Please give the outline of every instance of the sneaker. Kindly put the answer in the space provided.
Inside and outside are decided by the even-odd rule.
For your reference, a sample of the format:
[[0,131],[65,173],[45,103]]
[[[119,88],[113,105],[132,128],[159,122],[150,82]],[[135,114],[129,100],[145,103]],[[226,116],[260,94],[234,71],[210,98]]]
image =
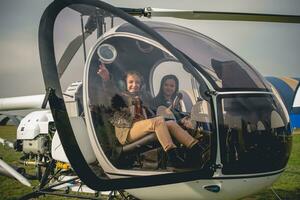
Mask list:
[[187,160],[186,158],[187,164],[191,167],[202,167],[204,162],[203,159],[203,155],[206,150],[207,150],[207,146],[203,145],[202,145],[198,142],[189,149],[187,151]]
[[169,150],[166,152],[168,157],[167,167],[182,168],[186,167],[185,166],[185,160],[180,156],[178,151],[177,148],[172,148],[174,149]]

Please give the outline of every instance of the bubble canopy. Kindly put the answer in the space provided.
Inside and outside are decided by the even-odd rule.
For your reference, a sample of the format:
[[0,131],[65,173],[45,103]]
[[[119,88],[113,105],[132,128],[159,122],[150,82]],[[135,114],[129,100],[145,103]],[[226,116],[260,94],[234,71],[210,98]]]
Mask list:
[[[185,28],[170,24],[154,22],[145,22],[147,25],[102,2],[88,1],[114,16],[115,21],[118,25],[105,33],[95,42],[91,49],[84,69],[83,86],[83,102],[77,99],[72,102],[63,97],[61,90],[61,82],[58,78],[52,43],[54,35],[48,34],[54,22],[53,15],[65,6],[64,2],[57,8],[51,6],[41,22],[40,31],[40,52],[44,78],[55,123],[67,156],[72,166],[80,178],[90,187],[97,190],[109,190],[117,188],[129,188],[144,187],[203,179],[210,179],[218,169],[218,176],[227,175],[265,173],[282,169],[286,164],[290,149],[289,120],[285,113],[284,107],[267,87],[264,81],[257,72],[235,54],[216,42],[200,34]],[[153,100],[164,90],[164,77],[170,74],[178,78],[178,83],[173,79],[175,91],[174,100],[164,102],[167,106],[177,111],[171,115],[162,115],[165,122],[172,120],[179,123],[182,118],[187,117],[191,120],[183,123],[186,132],[199,141],[203,142],[205,151],[200,155],[194,156],[195,163],[188,163],[188,169],[180,171],[170,169],[170,164],[162,146],[152,134],[147,134],[147,138],[139,138],[133,141],[124,140],[118,136],[116,123],[121,124],[122,128],[129,128],[126,120],[137,114],[142,118],[150,118],[158,115],[158,108]],[[262,137],[267,141],[276,141],[267,148],[271,154],[273,149],[285,156],[280,163],[274,167],[267,164],[261,171],[259,162],[254,168],[248,169],[244,161],[249,159],[253,160],[264,151],[263,144],[259,144],[259,149],[256,142]],[[86,139],[92,147],[96,158],[94,162],[88,163],[83,151],[83,146],[79,146],[75,134],[86,134]],[[127,101],[119,96],[126,91],[133,90],[136,96],[142,96],[136,101]],[[187,159],[189,150],[183,141],[174,141],[175,145],[180,148],[180,156]],[[126,107],[131,111],[121,119],[114,117],[114,113]],[[129,81],[126,75],[128,71],[134,71],[139,80],[134,83]],[[84,112],[79,114],[69,108],[77,104],[82,104]],[[227,163],[223,171],[212,166],[222,166],[222,163]],[[232,126],[232,120],[239,120],[240,126]],[[250,110],[257,110],[249,118],[247,114]],[[149,109],[137,112],[141,105]],[[267,118],[262,113],[257,111],[265,111],[269,114]],[[250,134],[255,132],[255,137],[246,138]],[[234,157],[238,152],[239,164]],[[235,135],[235,139],[228,140],[231,135]],[[106,76],[100,76],[102,72],[106,72]],[[226,92],[233,92],[228,97]],[[273,153],[271,159],[276,160]],[[235,166],[234,170],[230,170],[231,166]],[[137,102],[142,102],[139,108]],[[277,124],[271,127],[267,124]],[[228,130],[234,130],[229,135]],[[244,93],[236,94],[232,91]],[[224,149],[227,153],[221,154]],[[201,164],[196,162],[201,159]],[[136,109],[133,113],[131,108]],[[250,124],[248,129],[248,120]]]
[[[163,77],[171,75],[176,76],[178,80],[178,90],[184,97],[181,103],[181,112],[187,114],[196,125],[190,130],[193,136],[201,138],[208,147],[208,152],[205,158],[205,164],[208,166],[215,162],[218,153],[220,157],[219,162],[225,164],[223,174],[261,173],[280,169],[285,166],[287,159],[284,152],[289,152],[290,140],[283,141],[276,135],[269,134],[271,129],[258,130],[258,125],[276,123],[280,124],[276,129],[289,138],[289,120],[282,106],[265,85],[264,81],[254,69],[227,49],[210,39],[200,34],[185,28],[170,24],[155,22],[144,22],[169,41],[190,61],[196,69],[196,73],[187,68],[161,44],[156,41],[150,36],[139,29],[125,22],[104,34],[95,44],[90,53],[86,65],[84,81],[85,87],[84,96],[87,104],[86,117],[90,119],[90,132],[94,141],[98,141],[94,148],[99,161],[106,172],[131,175],[136,174],[136,169],[141,174],[170,172],[164,163],[163,156],[164,152],[151,143],[151,150],[160,151],[155,158],[150,156],[147,161],[148,152],[137,142],[136,147],[132,141],[123,143],[118,136],[117,129],[111,119],[117,109],[115,104],[125,105],[130,107],[131,103],[121,98],[116,100],[116,96],[129,89],[126,77],[127,72],[138,72],[140,81],[139,92],[144,106],[150,108],[153,114],[147,114],[149,118],[157,116],[157,107],[153,106],[153,101],[158,97],[163,85]],[[110,63],[103,63],[98,53],[100,48],[105,45],[111,46],[117,52],[115,60]],[[263,143],[256,142],[263,139],[265,141],[278,141],[270,144],[268,156],[272,159],[266,159],[257,154],[265,150]],[[273,150],[278,147],[281,149],[283,157],[279,165],[269,165],[276,160]],[[208,88],[222,92],[227,91],[219,94],[216,100],[207,96]],[[104,65],[107,70],[110,80],[105,80],[99,75],[99,71]],[[258,158],[266,161],[251,166],[246,163]],[[197,170],[205,170],[205,166],[190,165],[190,171]],[[220,133],[221,145],[218,152],[217,129],[218,125]],[[136,151],[143,157],[132,158]],[[232,91],[238,94],[231,94],[229,99],[226,93]],[[235,166],[234,170],[227,170],[233,166]],[[218,108],[214,114],[214,106]],[[235,151],[229,150],[229,148],[237,149]],[[231,160],[225,159],[231,155]],[[198,78],[199,73],[203,79]],[[152,159],[152,164],[147,162]],[[126,149],[130,149],[128,155]],[[183,152],[183,157],[187,156]],[[239,155],[235,159],[234,155]],[[239,94],[238,89],[243,95]],[[177,119],[179,123],[181,119]]]
[[[266,82],[259,73],[243,60],[230,50],[219,43],[204,35],[187,28],[168,23],[158,22],[143,22],[161,35],[178,50],[194,61],[194,65],[211,83],[214,87],[215,90],[223,91],[236,90],[243,90],[247,89],[252,90],[261,90],[266,91],[268,90]],[[116,32],[127,32],[151,38],[143,32],[136,28],[130,24],[126,23],[116,29]]]
[[[144,116],[145,122],[158,116],[159,105],[154,101],[157,99],[159,91],[163,90],[161,86],[163,77],[172,75],[178,79],[178,84],[173,96],[165,105],[172,107],[175,102],[177,92],[182,95],[181,100],[176,106],[179,115],[176,120],[179,121],[198,107],[206,107],[201,110],[203,117],[196,122],[206,125],[207,132],[206,139],[209,146],[213,126],[211,108],[209,100],[203,100],[199,103],[199,98],[204,99],[199,89],[200,85],[205,83],[202,79],[198,79],[200,74],[198,71],[194,72],[186,67],[162,45],[150,37],[145,37],[146,34],[137,34],[129,31],[121,30],[129,23],[125,23],[107,32],[101,37],[100,37],[91,50],[86,65],[84,79],[84,95],[86,110],[85,115],[89,120],[89,131],[92,135],[93,140],[99,142],[94,147],[97,158],[106,172],[110,173],[129,174],[134,175],[138,169],[139,173],[145,175],[151,173],[162,173],[171,172],[167,167],[167,161],[165,153],[160,145],[154,144],[159,142],[157,140],[153,143],[150,139],[150,144],[142,144],[146,138],[156,131],[145,130],[148,132],[145,137],[138,137],[138,139],[130,142],[122,141],[118,133],[121,128],[112,120],[118,111],[128,107],[128,114],[123,118],[129,118],[135,115],[134,111],[132,112],[135,108],[132,102],[122,95],[125,94],[132,95],[126,73],[137,75],[140,84],[138,90],[134,92],[140,97],[145,111]],[[117,52],[115,60],[109,63],[102,62],[102,56],[97,52],[104,46],[109,46]],[[200,134],[200,127],[190,127],[192,133],[200,137],[204,136]],[[107,70],[108,78],[100,75],[104,67]],[[189,171],[201,169],[204,167],[195,165]],[[195,121],[199,114],[195,112],[191,119]],[[187,149],[181,148],[183,157]],[[181,130],[186,134],[191,134],[183,129]],[[150,163],[145,158],[152,159],[152,163]],[[129,127],[136,125],[133,122]],[[208,157],[206,163],[210,162]],[[206,88],[205,84],[202,88]],[[208,89],[204,89],[203,93]],[[180,146],[179,142],[176,146]]]
[[[182,182],[211,177],[212,171],[202,171],[195,174],[191,171],[185,172],[180,172],[180,178],[176,177],[177,173],[169,173],[172,171],[167,171],[156,174],[145,172],[137,175],[132,173],[124,176],[123,172],[115,169],[116,165],[110,157],[106,156],[105,145],[100,144],[103,140],[99,140],[91,135],[92,129],[96,130],[91,117],[93,109],[93,98],[87,98],[87,94],[91,95],[92,91],[98,91],[100,85],[95,84],[95,90],[90,89],[89,87],[94,85],[86,82],[94,80],[87,76],[94,75],[96,82],[97,74],[97,68],[99,60],[97,53],[96,47],[92,49],[92,55],[88,57],[89,61],[87,66],[95,66],[86,69],[95,70],[92,72],[86,70],[83,85],[83,90],[89,89],[89,91],[84,91],[83,104],[84,113],[79,113],[80,109],[72,109],[83,103],[75,97],[65,95],[62,91],[62,82],[58,73],[56,61],[55,57],[53,33],[55,20],[59,12],[64,8],[74,3],[74,5],[83,4],[97,7],[96,11],[110,14],[114,17],[114,21],[123,20],[136,26],[153,37],[155,42],[150,44],[156,47],[155,52],[159,54],[166,55],[177,63],[181,63],[181,67],[190,74],[202,83],[204,82],[203,77],[193,68],[191,63],[179,52],[156,32],[136,19],[121,11],[103,2],[95,1],[85,1],[77,0],[72,2],[68,1],[54,2],[48,6],[43,15],[40,22],[39,33],[39,47],[41,60],[41,64],[47,92],[47,96],[54,118],[58,134],[67,157],[76,173],[83,182],[89,187],[95,190],[106,190],[130,188],[135,188]],[[91,155],[100,153],[104,154],[98,158],[93,162],[88,162],[84,149],[91,144],[94,150],[98,148],[99,152],[95,152]],[[122,51],[126,51],[129,49],[122,49],[116,55],[116,59],[114,57],[113,48],[120,50],[116,47],[110,48],[111,52],[105,51],[104,59],[115,64]],[[148,48],[148,41],[145,45],[143,40],[139,40],[136,46],[143,52],[150,52],[152,48]],[[78,133],[87,135],[81,139],[88,143],[81,145],[76,136]],[[115,151],[109,152],[113,155],[118,152],[118,147]],[[104,127],[100,126],[101,130],[105,131]],[[78,42],[79,37],[73,41]],[[130,39],[130,37],[124,37],[124,39]],[[146,82],[146,90],[149,89]],[[106,39],[116,39],[112,37]],[[201,85],[205,88],[205,83]],[[143,86],[140,91],[144,91]],[[122,88],[122,84],[120,84],[120,89]],[[108,122],[106,118],[104,123]],[[107,128],[111,128],[110,124]],[[110,178],[106,178],[109,174]],[[100,95],[105,95],[105,92]],[[65,98],[66,96],[71,98]]]

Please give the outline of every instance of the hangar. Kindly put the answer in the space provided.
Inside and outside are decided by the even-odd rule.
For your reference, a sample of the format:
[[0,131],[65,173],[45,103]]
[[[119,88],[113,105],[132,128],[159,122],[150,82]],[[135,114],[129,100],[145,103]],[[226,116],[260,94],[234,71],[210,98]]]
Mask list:
[[289,113],[291,122],[291,127],[294,128],[300,128],[300,92],[299,88],[300,84],[300,78],[280,77],[266,77],[266,78],[276,89],[282,98],[285,105]]

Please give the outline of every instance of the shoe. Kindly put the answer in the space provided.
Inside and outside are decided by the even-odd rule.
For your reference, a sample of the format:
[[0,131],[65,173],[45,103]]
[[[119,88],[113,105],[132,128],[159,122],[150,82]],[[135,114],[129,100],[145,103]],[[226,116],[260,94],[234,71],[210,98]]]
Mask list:
[[180,168],[184,168],[185,166],[185,160],[180,156],[178,151],[177,148],[172,148],[174,149],[171,149],[166,152],[168,157],[167,166],[168,167]]
[[194,167],[199,167],[203,166],[203,155],[207,148],[205,145],[202,145],[198,142],[189,149],[187,151],[187,159],[186,159],[189,166]]

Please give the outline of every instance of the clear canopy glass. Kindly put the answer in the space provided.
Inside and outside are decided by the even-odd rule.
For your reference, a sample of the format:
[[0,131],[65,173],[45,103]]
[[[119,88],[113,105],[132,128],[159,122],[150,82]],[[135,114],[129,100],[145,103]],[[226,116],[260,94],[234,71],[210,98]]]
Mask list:
[[221,156],[223,167],[223,174],[242,174],[259,173],[279,170],[283,168],[286,164],[290,154],[292,138],[289,123],[289,118],[286,118],[283,108],[274,96],[270,95],[249,94],[247,95],[228,95],[223,98],[220,98],[219,105],[220,110],[219,115],[220,145],[221,143]]
[[[209,147],[212,129],[211,103],[203,99],[199,91],[199,84],[194,76],[172,55],[161,45],[151,39],[140,34],[134,34],[122,31],[118,27],[115,32],[113,31],[98,40],[91,52],[87,67],[87,92],[90,112],[95,135],[105,156],[112,165],[119,169],[158,171],[164,172],[171,171],[168,167],[170,167],[167,154],[155,130],[143,130],[137,131],[138,138],[130,141],[128,134],[137,123],[147,126],[147,120],[163,117],[165,124],[175,122],[181,131],[198,141],[203,141],[207,147]],[[164,79],[169,76],[176,77],[178,81],[178,85],[174,89],[169,99],[159,95],[160,92],[164,92]],[[204,164],[209,162],[209,149],[207,148],[207,152],[203,155],[195,155],[195,160],[201,160],[203,156],[203,164],[199,165],[186,162],[186,168],[193,170],[202,168]],[[115,60],[106,63],[101,60],[103,56],[99,55],[99,49],[105,46],[110,46],[112,50],[103,54],[113,56],[115,50],[116,52]],[[182,158],[187,157],[189,149],[173,137],[172,140],[177,147]],[[131,99],[139,97],[141,101],[143,120],[139,120],[135,119],[137,108],[136,101]],[[139,81],[138,89],[131,93],[129,78],[131,76]],[[168,131],[170,135],[175,134],[171,128]],[[107,78],[103,75],[103,71],[108,74]],[[155,134],[155,139],[150,138]],[[188,123],[190,126],[183,125]],[[121,138],[126,134],[125,138]]]
[[[236,55],[231,51],[217,42],[199,33],[189,29],[172,24],[157,22],[144,22],[149,26],[159,33],[175,47],[194,61],[207,73],[206,75],[213,84],[216,90],[246,89],[257,90],[267,90],[267,85],[262,77],[250,66],[243,60]],[[126,23],[116,30],[119,31],[128,31],[137,34],[141,34],[138,30]]]

